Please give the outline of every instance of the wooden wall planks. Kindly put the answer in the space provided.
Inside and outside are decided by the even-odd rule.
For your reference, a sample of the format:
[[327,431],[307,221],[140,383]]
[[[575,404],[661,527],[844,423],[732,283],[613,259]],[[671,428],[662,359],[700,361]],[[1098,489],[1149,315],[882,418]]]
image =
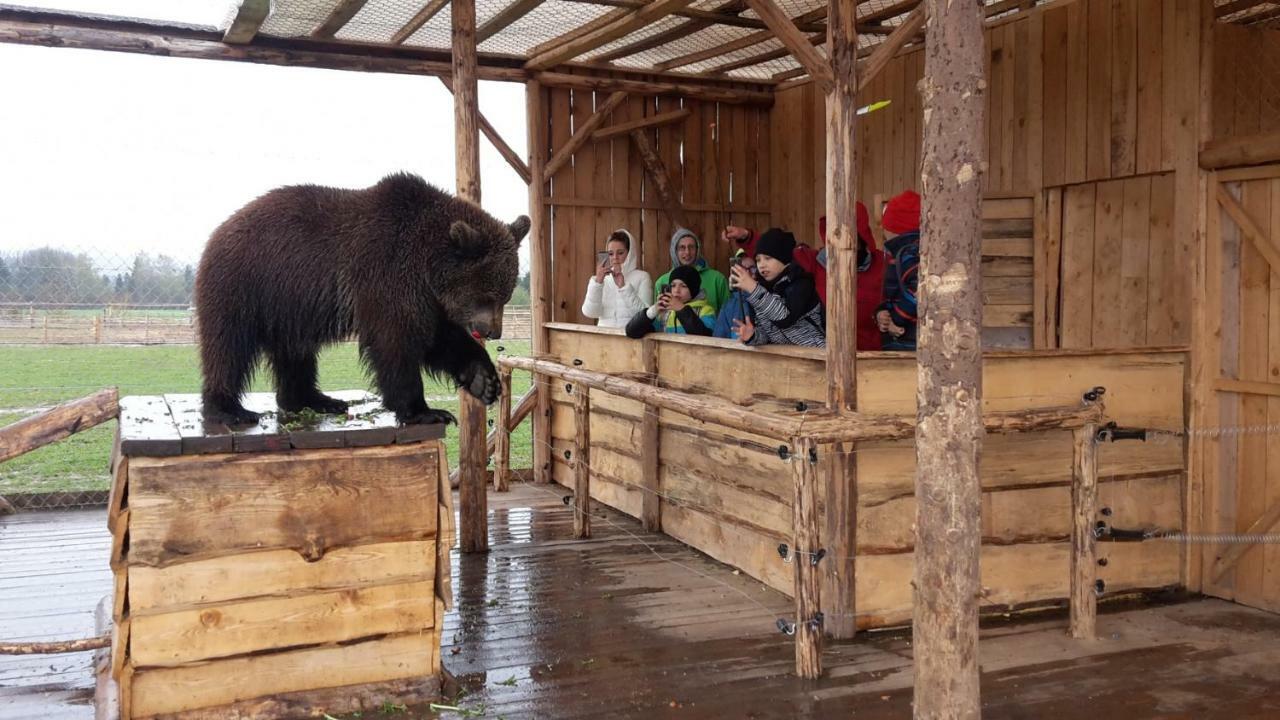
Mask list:
[[1258,29],[1232,24],[1218,24],[1214,30],[1213,125],[1213,139],[1220,139],[1280,129],[1280,31]]

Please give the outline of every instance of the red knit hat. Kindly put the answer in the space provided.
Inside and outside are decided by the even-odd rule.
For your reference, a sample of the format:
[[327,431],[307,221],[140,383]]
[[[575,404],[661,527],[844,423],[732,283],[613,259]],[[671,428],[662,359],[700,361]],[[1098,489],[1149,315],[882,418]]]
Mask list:
[[906,190],[889,200],[885,208],[881,223],[884,230],[897,234],[918,231],[920,227],[920,196],[912,190]]

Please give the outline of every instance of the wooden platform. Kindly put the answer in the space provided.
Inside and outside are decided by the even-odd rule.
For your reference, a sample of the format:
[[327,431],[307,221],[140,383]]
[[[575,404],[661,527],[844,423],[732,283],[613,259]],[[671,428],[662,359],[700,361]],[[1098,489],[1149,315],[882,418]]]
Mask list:
[[[807,686],[792,678],[792,644],[773,627],[776,617],[790,617],[790,600],[669,538],[643,532],[636,521],[606,509],[593,520],[594,539],[571,540],[572,516],[562,502],[566,489],[516,484],[510,494],[491,494],[489,555],[453,557],[456,604],[445,620],[443,663],[467,692],[457,702],[464,708],[486,707],[482,717],[529,718],[669,717],[673,718],[910,717],[910,637],[900,632],[877,633],[826,649],[828,677]],[[983,630],[983,694],[986,718],[1267,718],[1280,716],[1280,617],[1218,600],[1197,601],[1105,612],[1098,623],[1103,639],[1088,645],[1064,637],[1065,617],[1054,615],[990,626]],[[91,633],[93,603],[111,590],[105,562],[109,541],[102,512],[28,514],[0,521],[0,630],[5,637],[68,637]],[[90,662],[84,657],[25,659],[0,658],[0,718],[89,718]],[[15,552],[55,575],[36,584],[54,590],[36,599],[20,586],[32,563],[12,563]],[[26,607],[26,618],[18,619],[11,609]]]

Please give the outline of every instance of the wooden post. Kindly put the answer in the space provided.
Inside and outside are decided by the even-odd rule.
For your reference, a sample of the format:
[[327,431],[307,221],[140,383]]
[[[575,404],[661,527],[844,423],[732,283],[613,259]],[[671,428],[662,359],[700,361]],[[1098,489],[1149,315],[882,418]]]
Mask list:
[[[478,205],[481,200],[480,188],[478,98],[476,67],[475,21],[475,0],[458,0],[450,4],[452,15],[452,58],[455,119],[456,173],[456,189],[459,196]],[[460,548],[462,552],[484,552],[488,551],[486,490],[487,482],[486,412],[483,403],[460,389],[458,421],[459,436],[460,506]]]
[[1074,440],[1074,473],[1072,489],[1073,530],[1072,539],[1069,631],[1071,636],[1078,639],[1094,639],[1096,635],[1096,617],[1097,597],[1095,590],[1097,560],[1095,528],[1097,513],[1097,425],[1087,424],[1073,432]]
[[817,510],[816,445],[806,437],[793,440],[794,454],[791,460],[794,482],[793,505],[793,544],[792,551],[795,585],[795,637],[796,673],[800,678],[817,679],[822,675],[822,652],[823,636],[822,623],[817,620],[821,607],[821,582],[815,555],[819,549],[819,518]]
[[500,367],[499,371],[501,390],[495,430],[497,434],[494,458],[494,491],[499,492],[505,492],[509,491],[510,471],[510,440],[511,432],[509,420],[511,412],[511,399],[512,371],[507,367]]
[[915,497],[917,502],[913,616],[914,718],[978,719],[981,715],[978,659],[979,559],[981,536],[981,487],[978,470],[983,437],[980,272],[982,167],[985,156],[985,104],[983,13],[982,3],[927,0],[929,30],[922,87],[923,127],[922,164],[922,254],[917,359],[918,364]]
[[586,385],[578,384],[573,386],[575,427],[574,461],[573,467],[574,487],[574,529],[573,533],[575,538],[589,538],[591,534],[589,510],[591,505],[590,490],[590,390]]
[[657,194],[672,224],[677,227],[689,227],[682,205],[672,188],[670,178],[664,163],[657,153],[644,130],[633,130],[630,135]]
[[[642,475],[641,520],[643,529],[652,532],[661,532],[661,497],[659,493],[660,437],[659,408],[642,405],[644,416],[642,421],[640,462]],[[648,375],[657,376],[657,343],[651,339],[644,339],[641,352],[644,372]]]
[[[551,251],[548,220],[545,202],[545,166],[548,148],[548,118],[543,87],[537,80],[530,80],[526,85],[527,139],[531,180],[529,184],[529,213],[531,224],[529,239],[530,257],[530,285],[532,324],[532,352],[535,357],[545,357],[549,350],[549,334],[545,326],[551,316]],[[547,377],[534,373],[533,380],[537,400],[532,419],[532,443],[533,483],[544,484],[551,482],[550,387]]]
[[[834,83],[826,99],[827,192],[826,197],[828,271],[827,278],[827,407],[838,414],[856,411],[856,344],[857,332],[856,291],[856,196],[857,31],[855,26],[856,0],[829,0],[828,27]],[[827,632],[835,639],[851,639],[856,632],[855,565],[857,514],[857,465],[854,444],[837,444],[827,465],[824,541],[828,556],[823,566],[823,614]]]

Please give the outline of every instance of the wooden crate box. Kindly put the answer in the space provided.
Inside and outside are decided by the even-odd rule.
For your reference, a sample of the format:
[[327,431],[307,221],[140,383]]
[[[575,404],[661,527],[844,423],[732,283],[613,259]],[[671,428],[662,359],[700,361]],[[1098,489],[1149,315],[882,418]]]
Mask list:
[[[372,402],[354,406],[347,421],[329,419],[310,426],[280,422],[270,415],[248,434],[207,427],[199,420],[199,399],[193,396],[122,398],[109,520],[114,540],[111,562],[115,577],[111,666],[119,718],[280,718],[372,710],[386,702],[419,703],[439,697],[441,626],[451,597],[448,553],[453,541],[452,512],[442,426],[399,427]],[[250,396],[250,408],[271,410],[270,396]]]

